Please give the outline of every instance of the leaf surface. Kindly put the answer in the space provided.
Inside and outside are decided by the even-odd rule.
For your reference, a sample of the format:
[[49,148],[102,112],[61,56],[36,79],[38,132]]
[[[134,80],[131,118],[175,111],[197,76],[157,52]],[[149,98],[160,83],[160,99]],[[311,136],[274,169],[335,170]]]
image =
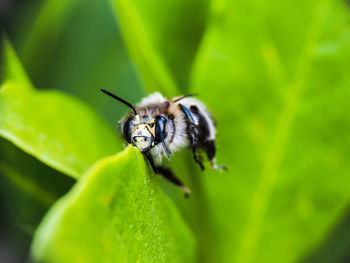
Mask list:
[[33,244],[32,251],[35,260],[42,262],[164,262],[193,262],[195,257],[195,244],[192,234],[182,219],[173,203],[163,194],[158,185],[156,176],[151,176],[141,153],[136,149],[130,146],[123,152],[117,155],[105,158],[96,163],[87,173],[82,176],[70,193],[53,206],[37,231]]
[[97,160],[103,157],[117,152],[121,147],[116,135],[100,118],[85,105],[73,98],[56,91],[36,91],[29,82],[9,43],[5,43],[5,64],[7,80],[0,88],[0,135],[14,143],[22,149],[47,164],[71,176],[76,178]]

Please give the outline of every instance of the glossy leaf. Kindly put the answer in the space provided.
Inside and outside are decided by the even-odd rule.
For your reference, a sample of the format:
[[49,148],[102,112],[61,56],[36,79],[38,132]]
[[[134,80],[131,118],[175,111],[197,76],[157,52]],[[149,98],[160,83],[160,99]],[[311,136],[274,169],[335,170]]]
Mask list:
[[112,5],[116,12],[117,17],[120,22],[123,34],[131,55],[141,74],[144,83],[148,91],[159,91],[168,96],[174,96],[188,89],[188,79],[191,68],[206,22],[209,1],[190,0],[188,1],[169,1],[165,3],[163,1],[111,0]]
[[114,131],[109,128],[100,118],[85,105],[73,98],[58,92],[52,91],[35,91],[23,76],[23,72],[15,55],[9,44],[6,42],[5,47],[6,61],[5,65],[8,70],[8,81],[1,86],[0,93],[0,135],[14,143],[22,149],[47,164],[71,176],[76,178],[97,160],[103,157],[117,152],[121,146]]
[[85,174],[80,178],[76,186],[50,210],[36,234],[32,249],[33,258],[40,262],[142,262],[193,262],[195,257],[195,246],[193,237],[174,205],[162,192],[158,186],[156,176],[151,176],[141,153],[135,148],[129,147],[123,152],[115,156],[105,158],[98,162]]
[[349,202],[350,196],[348,181],[350,153],[348,103],[350,96],[348,72],[350,51],[349,11],[341,1],[293,1],[288,3],[275,1],[213,1],[211,26],[206,33],[194,71],[192,92],[200,92],[202,100],[208,103],[218,121],[218,161],[228,166],[230,172],[219,178],[212,172],[205,179],[205,183],[217,238],[216,248],[221,251],[222,262],[294,262],[302,259],[325,238],[328,231],[338,220]]

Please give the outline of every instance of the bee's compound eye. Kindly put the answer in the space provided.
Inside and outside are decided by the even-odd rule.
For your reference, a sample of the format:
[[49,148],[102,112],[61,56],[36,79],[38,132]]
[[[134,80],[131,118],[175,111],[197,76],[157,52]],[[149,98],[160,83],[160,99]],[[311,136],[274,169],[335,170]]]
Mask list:
[[161,116],[157,116],[157,120],[155,130],[156,143],[157,143],[161,142],[162,138],[165,138],[166,136],[166,129],[165,131],[166,120],[165,118]]
[[131,144],[131,139],[132,123],[132,118],[130,117],[125,123],[123,129],[123,136],[126,141],[130,144]]

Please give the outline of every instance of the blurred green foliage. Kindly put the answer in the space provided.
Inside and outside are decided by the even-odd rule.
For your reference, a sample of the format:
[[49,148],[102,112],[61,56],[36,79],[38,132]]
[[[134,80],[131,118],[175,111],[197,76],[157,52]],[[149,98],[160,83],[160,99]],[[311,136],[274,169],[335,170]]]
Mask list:
[[[0,97],[0,114],[2,117],[0,121],[0,135],[5,138],[11,141],[23,149],[44,162],[69,175],[76,178],[97,160],[105,156],[113,154],[121,148],[112,130],[104,123],[87,107],[76,100],[55,91],[37,91],[33,89],[31,84],[22,69],[9,43],[5,42],[5,81],[2,86]],[[67,127],[75,127],[75,129],[67,129]],[[89,132],[85,132],[88,127]]]
[[[8,141],[0,138],[0,154],[1,158],[0,163],[0,185],[1,213],[0,218],[4,221],[1,228],[2,237],[8,237],[10,244],[14,249],[19,260],[27,256],[31,241],[34,233],[43,216],[49,207],[61,196],[67,192],[74,183],[72,178],[64,175],[49,167],[44,165],[36,159],[25,153]],[[2,260],[7,261],[2,254]]]
[[[192,64],[204,30],[208,13],[209,0],[169,1],[165,4],[159,0],[147,1],[129,0],[110,0],[113,7],[120,22],[125,40],[136,65],[138,66],[146,89],[150,91],[157,91],[161,92],[165,95],[174,96],[181,92],[185,92],[189,90],[189,80]],[[196,15],[192,15],[195,9]]]
[[[205,37],[194,68],[192,91],[200,93],[203,100],[207,102],[219,117],[219,156],[224,163],[231,163],[230,168],[231,177],[225,178],[225,182],[218,180],[213,172],[205,182],[211,196],[210,200],[214,212],[214,222],[222,235],[218,246],[223,249],[224,261],[247,262],[268,262],[272,259],[277,262],[299,261],[324,238],[326,233],[344,211],[349,201],[348,172],[350,118],[347,113],[347,102],[350,97],[349,80],[347,71],[350,55],[349,41],[345,41],[349,33],[349,13],[344,3],[336,1],[295,1],[291,4],[273,1],[235,2],[214,6],[215,17]],[[250,14],[246,16],[233,15],[243,13]],[[210,87],[215,87],[215,92],[211,91]]]
[[[8,142],[1,143],[0,172],[4,197],[15,196],[17,209],[10,212],[4,222],[22,231],[24,245],[21,253],[25,256],[33,231],[52,202],[64,194],[74,182],[65,175],[76,177],[83,174],[71,191],[50,209],[36,234],[33,251],[37,258],[59,262],[75,261],[80,253],[86,262],[93,262],[100,253],[106,260],[177,262],[345,262],[349,260],[349,198],[350,120],[348,110],[350,95],[350,19],[348,7],[343,1],[317,0],[283,2],[274,0],[153,1],[149,0],[73,1],[36,1],[30,8],[24,1],[5,28],[34,87],[56,91],[38,91],[33,88],[14,55],[8,60],[12,66],[6,67],[0,92],[0,134],[21,149]],[[98,92],[101,87],[109,89],[134,103],[149,92],[159,91],[168,96],[197,92],[200,99],[208,105],[218,123],[218,163],[228,165],[229,172],[220,174],[209,169],[203,173],[195,166],[190,153],[177,154],[172,162],[176,173],[191,187],[193,194],[189,200],[184,200],[181,191],[161,178],[151,175],[139,155],[130,149],[123,153],[98,161],[102,157],[115,153],[121,149],[117,133],[112,134],[110,128],[79,99],[91,106],[117,130],[116,123],[128,109],[110,100]],[[119,203],[111,208],[100,202],[107,195]],[[53,142],[59,140],[66,151],[56,151]],[[168,201],[158,188],[158,181],[172,200]],[[39,141],[43,133],[49,142],[45,145]],[[76,162],[65,161],[70,154],[76,156]],[[5,201],[1,208],[8,212],[9,203]],[[98,240],[99,245],[92,248],[90,240]],[[144,242],[153,245],[147,250],[143,249]],[[18,132],[21,123],[26,123],[24,131]],[[61,102],[57,107],[48,97]],[[54,178],[51,185],[47,185],[47,177]],[[12,164],[17,160],[21,162],[20,168]],[[73,94],[74,99],[61,92]],[[184,220],[179,217],[177,209],[181,212]],[[83,173],[96,161],[92,169]],[[130,62],[127,49],[134,64]],[[45,206],[38,205],[44,200]]]

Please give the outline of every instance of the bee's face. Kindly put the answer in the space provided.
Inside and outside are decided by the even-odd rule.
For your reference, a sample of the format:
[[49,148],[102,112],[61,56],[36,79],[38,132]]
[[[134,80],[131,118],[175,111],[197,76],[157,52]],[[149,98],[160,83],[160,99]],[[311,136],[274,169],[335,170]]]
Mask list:
[[131,141],[132,139],[132,144],[136,146],[141,152],[145,152],[152,148],[155,144],[154,142],[155,140],[155,122],[153,119],[151,122],[147,123],[143,123],[135,125],[132,130]]

